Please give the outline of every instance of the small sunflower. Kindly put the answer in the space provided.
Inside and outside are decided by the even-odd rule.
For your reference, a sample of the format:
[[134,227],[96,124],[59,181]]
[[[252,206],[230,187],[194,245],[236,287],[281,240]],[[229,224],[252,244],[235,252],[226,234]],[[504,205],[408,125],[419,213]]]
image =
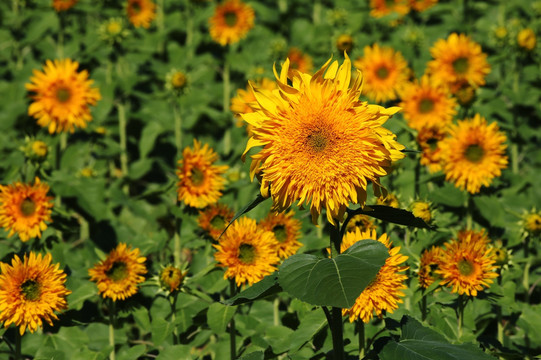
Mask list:
[[267,217],[259,222],[259,226],[264,230],[272,232],[277,242],[277,253],[280,259],[284,259],[296,253],[296,252],[302,245],[299,241],[300,236],[301,222],[293,217],[294,213],[295,212],[291,211],[287,213],[269,213]]
[[520,47],[524,49],[524,50],[531,51],[535,48],[536,44],[537,41],[536,36],[533,30],[529,28],[525,28],[527,29],[523,29],[518,33],[517,38],[517,43]]
[[525,234],[536,236],[541,234],[541,212],[537,212],[535,208],[529,212],[524,214],[521,221],[522,226]]
[[400,247],[393,247],[386,233],[377,238],[375,230],[361,232],[358,228],[354,232],[346,233],[342,241],[341,248],[341,253],[357,242],[369,239],[376,240],[383,244],[388,248],[389,256],[374,279],[363,291],[356,300],[354,305],[349,309],[342,309],[342,316],[348,315],[351,323],[360,318],[365,323],[369,322],[375,313],[377,317],[381,317],[384,311],[391,313],[398,308],[398,304],[404,301],[400,298],[406,295],[401,291],[408,287],[403,283],[407,279],[406,275],[400,273],[410,268],[407,266],[401,266],[409,257],[399,254]]
[[412,203],[410,207],[413,214],[415,216],[424,220],[427,224],[431,222],[433,217],[431,206],[431,204],[425,201],[419,200],[417,200]]
[[178,160],[177,174],[179,181],[177,185],[178,200],[183,201],[186,205],[198,208],[203,208],[218,201],[222,194],[225,184],[225,180],[222,175],[229,167],[225,166],[212,165],[218,158],[218,154],[206,144],[202,148],[200,142],[194,139],[194,148],[187,147],[183,150],[182,159]]
[[[288,59],[283,65],[280,75],[276,74],[279,89],[272,92],[257,89],[255,94],[259,107],[257,111],[242,114],[243,119],[253,126],[252,135],[247,144],[243,157],[251,148],[263,146],[258,153],[252,155],[251,178],[257,174],[261,181],[261,191],[264,195],[271,194],[273,201],[273,211],[281,212],[297,201],[299,205],[309,203],[313,222],[317,222],[322,207],[326,208],[328,220],[334,224],[336,219],[342,219],[350,202],[364,205],[367,197],[366,187],[370,180],[378,190],[379,178],[387,174],[392,161],[403,158],[403,145],[396,142],[394,134],[381,126],[387,119],[400,109],[386,108],[358,101],[362,80],[360,73],[351,84],[351,63],[346,54],[345,62],[339,67],[337,62],[327,61],[314,76],[289,69]],[[288,76],[293,83],[288,85]]]
[[437,1],[439,0],[409,0],[409,4],[412,9],[418,12],[421,12],[426,10],[432,7],[439,2]]
[[379,205],[390,206],[388,207],[399,208],[400,204],[398,198],[395,194],[388,193],[387,196],[381,196],[377,198],[376,204]]
[[32,333],[36,331],[38,327],[43,327],[43,320],[52,326],[52,320],[59,320],[54,312],[63,310],[67,308],[66,296],[72,292],[65,288],[66,275],[63,270],[59,270],[59,264],[51,264],[52,256],[48,253],[44,256],[30,252],[30,254],[25,254],[22,262],[16,254],[10,264],[0,262],[0,320],[6,328],[12,323],[19,327],[19,332],[21,336],[28,330]]
[[452,287],[452,292],[457,293],[460,295],[465,294],[469,296],[477,296],[478,292],[488,288],[493,281],[499,274],[494,271],[498,268],[495,264],[496,260],[491,248],[490,249],[484,241],[472,241],[471,234],[457,240],[452,240],[444,244],[445,249],[441,257],[441,262],[436,272],[442,279],[440,284]]
[[34,139],[30,137],[26,137],[24,145],[19,148],[24,154],[27,159],[37,162],[41,162],[45,161],[47,156],[49,152],[49,146],[44,141]]
[[410,127],[418,131],[425,127],[444,126],[451,123],[454,115],[456,114],[456,100],[452,98],[445,87],[433,84],[429,77],[425,75],[419,81],[405,86],[401,94],[402,102],[398,105],[403,108],[404,117]]
[[249,113],[257,110],[258,106],[255,95],[254,96],[253,88],[259,88],[270,91],[276,89],[276,83],[270,79],[266,78],[263,78],[259,80],[254,82],[250,82],[245,89],[238,89],[236,96],[231,99],[230,109],[238,120],[237,125],[240,128],[244,123],[244,122],[239,114],[245,113]]
[[233,223],[222,237],[217,245],[213,245],[217,251],[214,255],[219,267],[226,267],[227,269],[224,274],[224,279],[234,279],[238,287],[247,283],[251,285],[259,281],[276,270],[275,264],[279,263],[279,258],[276,251],[276,241],[272,233],[258,227],[255,220],[243,217]]
[[255,17],[253,8],[249,5],[239,0],[228,0],[217,6],[213,16],[209,19],[210,29],[210,35],[213,40],[223,46],[235,43],[244,38],[254,25],[254,19]]
[[354,62],[354,66],[360,70],[364,78],[362,93],[375,102],[380,103],[397,99],[399,91],[402,91],[408,80],[409,72],[407,63],[401,53],[389,47],[380,47],[377,43],[371,47],[367,45],[364,49],[364,53],[363,57],[359,58]]
[[410,8],[407,0],[370,0],[370,16],[376,18],[380,18],[395,12],[402,16],[406,14],[410,11]]
[[506,137],[504,133],[500,132],[496,122],[488,125],[485,119],[477,113],[473,118],[459,121],[457,125],[451,125],[449,132],[450,136],[439,143],[443,165],[443,169],[446,175],[446,180],[454,182],[455,186],[461,189],[465,189],[472,194],[480,191],[481,186],[490,186],[493,178],[501,175],[501,170],[507,167],[508,161],[505,151],[507,146],[504,144]]
[[355,231],[356,228],[359,228],[359,230],[364,231],[368,231],[375,230],[377,226],[374,222],[373,218],[369,216],[361,214],[358,214],[353,216],[346,226],[346,231],[349,232]]
[[150,0],[127,0],[126,9],[129,21],[136,27],[140,27],[149,28],[151,23],[156,17],[156,7],[155,3]]
[[421,165],[427,166],[430,173],[436,172],[442,170],[441,157],[441,151],[439,143],[446,137],[446,132],[441,126],[436,126],[432,127],[425,127],[419,130],[416,140],[420,147],[422,152],[420,162]]
[[48,128],[49,134],[67,131],[74,133],[74,127],[86,128],[88,122],[92,120],[89,105],[94,105],[102,98],[98,89],[91,87],[93,81],[88,79],[88,74],[86,70],[77,73],[78,63],[69,59],[51,61],[47,59],[44,71],[34,70],[33,75],[30,79],[31,83],[26,83],[26,89],[36,94],[31,96],[34,101],[29,105],[28,114],[37,119],[38,125]]
[[348,34],[343,34],[339,35],[336,41],[336,47],[339,52],[342,53],[347,52],[345,53],[350,53],[353,48],[353,44],[354,45],[352,36]]
[[48,197],[49,186],[43,183],[36,177],[33,185],[18,182],[14,184],[5,186],[0,185],[0,224],[5,230],[9,232],[8,237],[17,233],[21,241],[25,242],[32,238],[41,237],[41,232],[48,228],[46,223],[51,221],[52,197]]
[[115,17],[109,19],[105,21],[100,25],[98,30],[100,38],[110,44],[118,44],[128,37],[130,33],[125,24],[125,20],[122,18]]
[[165,81],[165,88],[171,92],[180,93],[185,89],[188,84],[188,79],[186,74],[182,71],[173,68],[166,74]]
[[170,292],[171,293],[180,289],[180,287],[188,271],[182,272],[182,270],[171,265],[169,265],[161,270],[159,277],[160,284],[162,288]]
[[96,282],[99,292],[103,298],[110,298],[114,301],[123,300],[133,295],[137,292],[139,284],[145,281],[144,274],[146,274],[147,270],[144,264],[146,258],[138,255],[140,252],[138,248],[132,249],[124,243],[120,243],[116,248],[111,251],[105,260],[101,261],[88,271],[91,281]]
[[451,87],[453,90],[453,84],[458,84],[465,82],[474,87],[478,87],[485,84],[485,78],[491,69],[487,61],[487,55],[483,53],[480,45],[470,39],[470,37],[463,34],[452,33],[447,39],[439,39],[430,50],[431,54],[434,59],[428,63],[428,71],[435,81]]
[[422,254],[420,258],[420,263],[418,271],[419,286],[426,289],[432,285],[434,281],[440,280],[440,276],[435,272],[439,267],[441,263],[441,257],[443,254],[443,250],[441,247],[433,246],[429,250],[425,250]]
[[200,228],[210,235],[214,240],[218,240],[218,238],[221,234],[227,225],[231,220],[234,216],[233,210],[228,206],[224,204],[211,204],[206,208],[199,212],[198,223]]
[[295,47],[289,49],[287,56],[289,60],[289,69],[296,70],[302,73],[311,73],[313,68],[313,63],[312,58],[308,54],[304,53],[299,49]]
[[65,11],[69,9],[75,5],[78,1],[79,0],[53,0],[52,3],[53,8],[58,12]]

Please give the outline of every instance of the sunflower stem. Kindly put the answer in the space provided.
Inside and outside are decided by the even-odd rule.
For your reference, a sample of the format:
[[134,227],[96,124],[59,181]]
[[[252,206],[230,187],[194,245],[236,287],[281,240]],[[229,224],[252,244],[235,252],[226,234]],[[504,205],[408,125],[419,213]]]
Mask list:
[[[233,52],[233,47],[229,46],[229,52],[225,59],[224,63],[223,74],[223,109],[224,117],[228,117],[229,112],[230,94],[230,66],[229,62],[230,60],[230,56]],[[231,149],[231,124],[228,123],[224,134],[223,145],[223,150],[225,155],[228,155]]]
[[59,59],[63,59],[64,57],[64,36],[65,18],[62,12],[61,12],[57,15],[59,15],[59,24],[60,22],[59,29],[57,43],[57,58]]
[[186,18],[186,35],[185,44],[188,51],[187,55],[188,59],[191,59],[193,54],[192,44],[193,42],[193,36],[194,30],[193,32],[194,25],[193,18],[191,10],[191,0],[187,0],[186,3],[186,8],[185,12]]
[[424,288],[423,290],[423,294],[421,300],[421,307],[422,319],[423,323],[426,319],[427,317],[427,296],[424,291]]
[[177,99],[175,99],[173,103],[174,127],[175,125],[175,143],[177,150],[177,157],[180,157],[182,152],[182,120],[180,108],[179,103]]
[[[236,331],[235,326],[234,315],[229,322],[230,342],[230,356],[231,360],[237,359],[236,358]],[[230,279],[230,296],[233,297],[235,296],[237,292],[237,288],[234,279]]]
[[15,360],[19,360],[21,359],[22,347],[22,337],[18,329],[16,329],[15,334]]
[[457,300],[458,304],[458,319],[457,324],[458,326],[457,337],[459,340],[462,336],[464,320],[464,311],[465,305],[467,300],[463,294],[459,296]]
[[113,347],[112,348],[110,355],[110,360],[115,360],[115,337],[114,330],[115,324],[116,306],[115,302],[111,299],[109,299],[110,304],[109,309],[109,345]]
[[471,230],[472,228],[472,198],[469,192],[468,191],[465,204],[466,216],[466,228],[467,230]]
[[321,15],[322,7],[321,2],[320,0],[316,0],[314,1],[313,10],[313,21],[314,25],[316,25],[320,24],[321,20]]
[[[175,231],[173,239],[173,253],[174,263],[175,267],[180,268],[181,260],[181,236],[182,218],[176,218],[175,223]],[[178,207],[182,207],[182,203],[177,200]]]
[[363,359],[365,354],[366,348],[365,328],[364,323],[361,319],[357,319],[356,323],[357,333],[358,331],[359,351],[359,359]]
[[163,56],[165,52],[165,40],[166,36],[165,36],[164,13],[164,0],[157,0],[157,12],[156,16],[158,32],[159,32],[160,36],[159,38],[161,39],[158,43],[158,53],[162,55]]
[[280,324],[279,310],[280,300],[278,296],[277,295],[273,302],[273,322],[274,326],[279,326]]
[[[329,326],[331,330],[333,344],[334,360],[344,360],[343,328],[342,315],[342,309],[337,307],[332,307]],[[336,225],[331,224],[330,237],[331,258],[337,257],[340,253],[341,247],[340,225],[335,218]]]
[[[175,325],[176,318],[176,313],[177,291],[174,292],[174,293],[169,296],[171,307],[171,321]],[[177,327],[174,325],[173,332],[173,344],[176,345],[178,344],[178,334]]]
[[[127,178],[128,172],[128,165],[127,142],[126,128],[127,126],[125,110],[125,106],[121,101],[117,105],[118,116],[119,128],[119,144],[121,149],[120,156],[120,161],[122,176]],[[129,188],[126,183],[123,188],[124,193],[129,194]]]

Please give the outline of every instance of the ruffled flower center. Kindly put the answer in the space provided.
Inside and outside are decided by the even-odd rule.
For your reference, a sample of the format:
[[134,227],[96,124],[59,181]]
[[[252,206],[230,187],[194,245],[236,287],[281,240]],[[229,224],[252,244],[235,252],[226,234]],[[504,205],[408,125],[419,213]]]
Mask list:
[[223,216],[219,215],[215,215],[211,220],[210,223],[213,228],[215,228],[220,229],[225,227],[226,222]]
[[484,154],[484,152],[483,148],[476,144],[472,144],[474,145],[467,146],[469,147],[466,149],[464,154],[467,159],[472,162],[476,163],[480,162],[483,158]]
[[461,74],[465,74],[467,71],[469,66],[468,59],[464,57],[461,57],[452,62],[452,66],[456,73]]
[[379,67],[376,72],[376,76],[380,79],[386,79],[389,75],[389,69],[388,69],[385,67]]
[[286,229],[284,225],[277,225],[272,228],[272,230],[276,239],[281,243],[285,242],[287,238],[287,234]]
[[327,147],[328,141],[327,135],[324,131],[320,130],[317,130],[307,136],[306,142],[309,147],[317,153],[321,152],[322,151]]
[[21,286],[20,288],[23,296],[24,296],[25,300],[32,301],[36,301],[40,299],[41,292],[40,289],[40,285],[37,281],[33,280],[26,280]]
[[105,272],[106,276],[110,279],[116,282],[120,281],[124,279],[128,276],[128,272],[127,265],[125,262],[119,261],[115,261],[117,262],[114,262],[110,269]]
[[36,209],[36,203],[30,198],[26,198],[21,202],[20,209],[23,216],[28,217],[34,214]]
[[196,168],[193,168],[191,172],[190,178],[193,185],[198,186],[202,185],[204,180],[204,174],[200,169]]
[[244,264],[252,264],[256,258],[256,254],[255,247],[249,244],[241,244],[239,248],[239,250],[238,259]]
[[423,99],[419,102],[419,112],[423,114],[430,113],[434,108],[434,102],[430,99],[425,99],[427,98]]
[[59,102],[63,103],[67,102],[70,98],[71,96],[71,94],[70,90],[64,87],[61,87],[56,90],[56,97]]
[[465,258],[464,258],[459,261],[457,265],[459,273],[463,276],[470,276],[474,271],[474,264],[469,260]]
[[224,16],[225,22],[229,27],[232,27],[236,25],[237,21],[237,14],[234,12],[226,12]]

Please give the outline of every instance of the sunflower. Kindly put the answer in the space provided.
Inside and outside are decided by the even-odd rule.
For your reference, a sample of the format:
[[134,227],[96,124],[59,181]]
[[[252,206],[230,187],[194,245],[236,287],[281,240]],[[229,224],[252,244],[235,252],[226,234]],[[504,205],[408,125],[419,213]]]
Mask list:
[[311,73],[313,68],[313,64],[312,59],[308,54],[304,53],[299,49],[295,47],[291,47],[288,52],[287,57],[289,60],[289,68],[298,71],[302,73]]
[[271,91],[276,89],[276,83],[270,79],[266,78],[263,78],[257,81],[252,82],[247,85],[246,89],[237,89],[237,95],[231,99],[230,109],[238,120],[237,125],[240,128],[244,123],[244,122],[239,114],[252,112],[258,109],[256,98],[253,92],[253,87]]
[[[337,62],[327,61],[319,71],[313,76],[289,69],[289,59],[283,64],[280,76],[276,73],[279,90],[272,92],[259,90],[255,93],[260,109],[251,113],[242,114],[243,119],[253,126],[252,135],[247,144],[243,157],[254,147],[263,146],[259,153],[252,155],[251,178],[257,174],[261,179],[261,191],[263,195],[271,194],[273,201],[273,211],[281,212],[291,206],[293,202],[309,204],[313,222],[317,223],[322,207],[327,209],[327,219],[334,224],[336,219],[342,219],[350,201],[364,206],[367,196],[366,189],[368,181],[372,181],[377,191],[380,177],[387,174],[392,161],[405,157],[401,151],[404,147],[395,140],[395,135],[381,125],[400,108],[385,108],[358,101],[362,81],[360,73],[350,87],[351,73],[351,63],[347,55],[340,69]],[[288,77],[292,80],[292,86],[288,85]]]
[[410,11],[410,8],[407,0],[370,0],[370,16],[377,18],[380,18],[395,12],[402,16],[406,14]]
[[200,142],[194,139],[194,148],[186,147],[183,151],[182,159],[178,161],[177,175],[179,179],[177,186],[178,200],[183,201],[186,205],[198,208],[203,208],[218,201],[222,194],[225,184],[225,179],[221,176],[228,168],[228,166],[218,166],[213,164],[218,158],[218,154],[215,152],[206,144],[202,147]]
[[219,267],[228,267],[224,275],[224,279],[234,279],[238,287],[246,283],[251,285],[259,281],[276,270],[275,264],[279,263],[279,258],[276,251],[277,244],[272,232],[264,230],[258,227],[255,220],[243,217],[233,223],[221,238],[218,245],[212,245],[218,250],[214,255]]
[[441,263],[441,257],[443,254],[443,250],[441,247],[433,246],[429,250],[425,250],[422,254],[420,258],[420,263],[418,271],[419,286],[426,289],[432,285],[434,281],[440,279],[440,276],[435,272],[439,267]]
[[89,105],[94,105],[102,98],[98,89],[91,87],[93,81],[88,79],[88,71],[77,72],[78,63],[69,59],[51,61],[47,59],[44,71],[34,70],[33,75],[30,79],[31,83],[26,83],[26,89],[36,94],[32,96],[33,102],[29,105],[28,114],[36,118],[39,125],[48,128],[49,133],[57,133],[65,131],[74,132],[74,127],[86,128],[88,122],[92,120]]
[[47,228],[46,222],[51,222],[52,197],[48,197],[49,186],[43,183],[36,177],[33,185],[18,182],[14,184],[5,186],[0,185],[0,224],[6,231],[10,230],[8,236],[12,236],[16,232],[21,240],[25,242],[32,238],[41,237],[41,232]]
[[409,0],[409,4],[411,8],[418,12],[421,12],[426,10],[432,7],[439,2],[437,1],[439,0]]
[[156,16],[156,5],[150,0],[128,0],[127,2],[126,9],[129,21],[136,27],[140,27],[149,28],[151,23]]
[[53,8],[58,12],[67,10],[74,6],[78,1],[79,0],[53,0],[52,3]]
[[277,242],[277,253],[280,259],[284,259],[296,253],[296,252],[302,245],[299,241],[300,236],[301,222],[293,217],[294,213],[295,212],[291,211],[287,213],[269,213],[267,217],[260,222],[259,225],[264,230],[272,232]]
[[451,123],[454,115],[456,114],[456,100],[452,98],[445,87],[433,84],[429,77],[425,75],[420,80],[405,86],[401,94],[402,102],[398,105],[403,108],[404,117],[410,127],[418,131],[425,127],[444,126]]
[[182,283],[188,271],[182,272],[179,268],[169,265],[161,270],[159,277],[160,284],[162,288],[172,293],[173,292],[179,290]]
[[362,89],[362,94],[374,101],[380,103],[397,99],[397,95],[407,83],[410,72],[406,61],[401,53],[389,47],[380,47],[377,43],[371,47],[367,45],[364,49],[364,56],[358,59],[354,62],[354,66],[359,69],[364,77],[364,83]]
[[173,68],[166,74],[165,81],[165,88],[170,91],[176,93],[181,93],[185,89],[188,84],[188,79],[186,74],[182,71]]
[[352,36],[348,34],[343,34],[339,35],[336,41],[336,46],[337,50],[341,53],[345,52],[349,53],[353,49],[354,43]]
[[468,241],[476,243],[482,243],[486,245],[490,244],[490,240],[484,229],[479,230],[465,229],[464,229],[459,231],[457,235],[457,239],[460,241]]
[[366,215],[360,214],[358,214],[353,216],[347,224],[346,227],[346,231],[348,232],[355,231],[356,228],[359,228],[359,230],[364,231],[375,230],[376,226],[373,220],[373,218]]
[[490,186],[493,178],[501,175],[501,170],[507,167],[508,160],[505,151],[507,146],[504,144],[506,137],[504,133],[500,132],[496,122],[488,125],[485,119],[478,114],[471,119],[466,119],[450,126],[450,136],[439,143],[443,165],[443,169],[446,175],[446,180],[451,180],[459,189],[465,189],[471,193],[479,193],[481,186]]
[[431,54],[434,59],[428,63],[428,71],[436,82],[449,86],[451,90],[456,89],[456,85],[465,82],[476,88],[485,84],[485,76],[490,72],[491,68],[487,61],[487,55],[483,53],[480,45],[470,39],[470,37],[463,34],[452,33],[447,39],[439,39],[430,50]]
[[356,228],[355,232],[350,232],[345,235],[342,241],[341,248],[341,253],[355,243],[367,239],[376,240],[385,245],[389,252],[389,256],[374,279],[363,291],[356,300],[354,305],[349,309],[342,309],[342,316],[348,315],[350,322],[360,319],[365,323],[369,322],[372,318],[374,313],[380,318],[384,310],[393,313],[398,308],[398,304],[404,301],[400,298],[405,296],[402,290],[408,288],[404,283],[408,276],[399,273],[408,269],[408,266],[401,266],[409,257],[399,254],[400,247],[393,247],[386,233],[377,238],[376,230],[362,231]]
[[528,51],[532,51],[535,47],[537,41],[536,36],[533,30],[529,28],[525,28],[520,31],[517,36],[517,44],[523,49]]
[[446,136],[446,132],[441,126],[436,126],[432,127],[425,127],[419,130],[416,140],[420,147],[422,152],[420,162],[421,165],[427,166],[430,173],[436,172],[442,170],[441,159],[441,150],[439,144]]
[[52,256],[48,253],[44,256],[30,252],[29,256],[25,253],[23,262],[16,254],[10,264],[0,262],[0,320],[6,328],[13,323],[18,326],[21,337],[27,328],[32,334],[39,327],[43,327],[43,320],[52,326],[52,320],[59,320],[54,312],[63,310],[67,308],[66,296],[72,292],[65,288],[66,275],[63,270],[59,270],[59,264],[51,264]]
[[249,31],[253,28],[255,15],[253,9],[250,5],[246,4],[239,0],[228,0],[217,6],[213,16],[209,19],[210,29],[210,35],[212,39],[223,46],[235,43],[246,36]]
[[521,223],[524,229],[524,233],[532,235],[541,235],[541,213],[533,209],[532,211],[523,215]]
[[482,241],[473,241],[470,234],[457,240],[452,240],[444,244],[445,249],[441,257],[441,262],[438,269],[434,271],[442,277],[440,284],[452,287],[452,292],[457,293],[460,295],[465,294],[469,296],[477,296],[478,292],[489,286],[498,275],[495,271],[497,267],[495,264],[496,260],[492,249],[488,247],[486,242]]
[[148,272],[144,264],[147,258],[139,256],[139,248],[132,249],[124,243],[120,243],[116,248],[111,251],[105,260],[101,261],[88,271],[90,276],[90,280],[96,282],[99,292],[103,298],[109,297],[114,301],[123,300],[133,295],[138,291],[137,286],[145,280],[143,275]]
[[412,203],[410,207],[413,214],[415,216],[422,219],[427,223],[430,223],[433,217],[431,208],[431,204],[427,202],[421,200],[417,200]]
[[216,241],[227,225],[231,220],[234,216],[233,210],[228,206],[224,204],[211,204],[204,210],[199,212],[198,223],[200,228],[210,235]]
[[390,207],[395,208],[399,208],[399,202],[398,197],[394,194],[392,194],[388,193],[387,196],[381,196],[377,198],[376,204]]
[[110,18],[101,23],[98,29],[98,32],[101,39],[107,42],[112,45],[115,44],[119,44],[130,35],[130,31],[127,29],[124,18],[115,17],[114,18]]

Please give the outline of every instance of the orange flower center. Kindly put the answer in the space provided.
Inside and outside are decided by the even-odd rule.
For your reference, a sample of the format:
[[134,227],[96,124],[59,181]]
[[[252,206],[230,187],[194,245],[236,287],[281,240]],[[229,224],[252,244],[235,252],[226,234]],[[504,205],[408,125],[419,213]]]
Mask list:
[[320,152],[324,150],[328,144],[328,140],[326,135],[323,131],[319,130],[318,130],[307,136],[307,142],[308,146],[316,152]]
[[255,249],[252,245],[248,244],[241,244],[239,248],[239,252],[238,259],[244,264],[252,264],[254,261],[256,257],[256,253]]
[[60,88],[58,88],[56,92],[56,97],[59,102],[64,103],[68,101],[70,99],[71,95],[70,91],[66,88],[62,87]]
[[30,198],[25,198],[22,202],[20,206],[21,213],[26,217],[33,215],[36,209],[36,205],[34,201]]
[[476,144],[472,144],[474,145],[467,146],[469,147],[466,149],[464,154],[467,159],[472,162],[477,163],[481,161],[483,157],[484,153],[484,152],[483,148]]
[[287,238],[287,234],[286,229],[284,225],[277,225],[272,228],[273,234],[274,232],[275,237],[280,243],[284,243],[285,242]]
[[474,271],[474,265],[472,262],[465,258],[464,258],[459,261],[457,265],[459,273],[463,276],[470,276]]
[[204,180],[204,174],[200,169],[196,168],[193,168],[191,172],[190,178],[193,185],[198,186],[202,185]]
[[430,99],[422,99],[419,103],[419,112],[423,114],[425,114],[431,112],[434,108],[434,102]]
[[228,25],[226,26],[232,27],[236,25],[237,21],[237,14],[234,12],[226,12],[224,16],[225,22]]
[[467,72],[469,64],[468,63],[468,59],[463,57],[456,59],[452,64],[454,71],[459,74],[464,74]]
[[33,280],[26,280],[20,287],[23,296],[24,296],[25,300],[31,301],[35,301],[39,299],[41,294],[40,288],[40,284],[37,281]]
[[376,76],[380,79],[386,79],[389,75],[389,70],[385,67],[379,67],[376,72]]
[[210,223],[213,228],[220,229],[224,228],[226,222],[223,216],[219,215],[215,215],[211,220]]
[[110,269],[105,272],[106,276],[110,279],[116,282],[120,281],[126,278],[128,274],[127,267],[126,263],[121,261],[117,261],[115,262],[114,262]]

